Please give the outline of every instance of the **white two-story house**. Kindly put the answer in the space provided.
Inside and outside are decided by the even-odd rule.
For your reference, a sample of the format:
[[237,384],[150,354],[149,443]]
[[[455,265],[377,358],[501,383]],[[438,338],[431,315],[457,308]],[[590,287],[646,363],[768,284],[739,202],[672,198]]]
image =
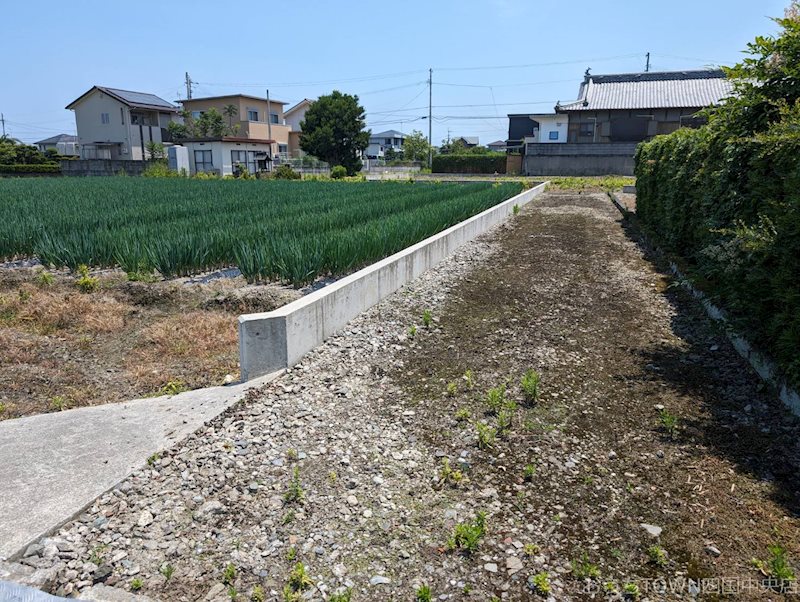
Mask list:
[[178,108],[167,101],[153,94],[123,90],[99,86],[94,86],[66,107],[75,113],[78,141],[82,159],[142,160],[148,158],[147,147],[148,142],[167,143],[172,142],[167,129],[171,120],[179,121]]
[[386,131],[370,135],[369,144],[364,154],[369,159],[384,159],[387,150],[391,149],[398,153],[402,152],[404,143],[406,136],[402,132],[395,130]]

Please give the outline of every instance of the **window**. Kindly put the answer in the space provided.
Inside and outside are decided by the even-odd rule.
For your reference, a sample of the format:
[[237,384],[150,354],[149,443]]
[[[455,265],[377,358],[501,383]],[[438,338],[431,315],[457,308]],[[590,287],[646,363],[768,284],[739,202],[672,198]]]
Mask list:
[[124,108],[120,106],[121,124],[124,125],[125,123],[124,112]]
[[255,151],[233,150],[231,152],[232,165],[238,164],[246,167],[249,173],[253,174],[258,171]]
[[257,110],[252,109],[248,109],[247,112],[247,116],[249,121],[259,121],[259,115]]
[[390,146],[392,145],[392,138],[386,138],[384,142],[385,145]]
[[195,167],[196,171],[209,171],[213,169],[212,150],[194,150]]
[[549,134],[549,140],[558,140],[559,138],[559,132],[557,131],[550,131]]
[[279,124],[279,115],[276,113],[270,113],[270,122],[273,124]]
[[194,119],[196,120],[201,118],[204,113],[204,111],[192,111],[191,114],[192,119]]
[[104,124],[110,124],[110,117],[109,113],[101,113],[101,123]]
[[280,144],[279,143],[278,148],[279,153],[284,154],[288,152],[288,145],[284,144]]
[[594,137],[595,131],[595,123],[591,122],[589,123],[584,123],[580,124],[580,128],[579,135],[583,137]]

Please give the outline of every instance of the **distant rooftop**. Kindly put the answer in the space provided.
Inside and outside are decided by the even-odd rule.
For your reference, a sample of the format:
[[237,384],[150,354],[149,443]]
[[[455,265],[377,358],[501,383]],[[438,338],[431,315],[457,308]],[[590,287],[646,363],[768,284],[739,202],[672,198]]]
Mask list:
[[578,100],[556,106],[556,111],[582,111],[628,109],[692,108],[699,108],[718,104],[733,92],[732,82],[726,78],[723,70],[702,70],[591,75],[586,75],[579,89]]
[[370,138],[405,138],[406,136],[405,134],[399,131],[395,130],[388,130],[383,132],[371,134]]
[[75,135],[64,134],[60,134],[40,141],[38,141],[33,144],[50,144],[67,143],[71,143],[78,142],[78,137]]
[[73,109],[75,105],[92,92],[96,90],[114,98],[131,108],[162,111],[169,112],[177,112],[178,108],[165,100],[153,94],[146,93],[99,86],[94,86],[66,107],[68,109]]
[[[267,98],[253,95],[237,93],[230,94],[225,94],[216,96],[196,97],[180,100],[180,102],[184,104],[199,101],[205,101],[239,97],[246,98],[263,102],[267,102]],[[268,99],[271,104],[287,105],[286,102],[272,98]]]

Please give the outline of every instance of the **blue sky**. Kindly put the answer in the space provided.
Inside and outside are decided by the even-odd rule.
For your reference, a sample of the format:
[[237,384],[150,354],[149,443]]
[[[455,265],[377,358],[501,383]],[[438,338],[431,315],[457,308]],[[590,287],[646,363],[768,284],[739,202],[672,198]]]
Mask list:
[[428,68],[433,68],[433,137],[435,144],[448,136],[477,135],[484,144],[506,137],[507,112],[551,112],[556,100],[573,100],[586,67],[599,74],[644,70],[645,53],[650,51],[652,70],[684,69],[736,62],[748,41],[777,29],[767,17],[781,15],[789,0],[677,0],[666,2],[575,0],[567,3],[539,0],[408,0],[379,3],[310,0],[284,3],[196,1],[32,0],[4,2],[0,53],[3,59],[0,110],[5,116],[7,133],[30,142],[62,132],[74,134],[74,118],[63,107],[95,84],[154,93],[172,101],[185,97],[184,71],[196,81],[195,97],[235,92],[263,95],[269,86],[271,97],[291,103],[335,90],[358,94],[367,110],[368,124],[374,132],[390,129],[423,130],[427,135]]

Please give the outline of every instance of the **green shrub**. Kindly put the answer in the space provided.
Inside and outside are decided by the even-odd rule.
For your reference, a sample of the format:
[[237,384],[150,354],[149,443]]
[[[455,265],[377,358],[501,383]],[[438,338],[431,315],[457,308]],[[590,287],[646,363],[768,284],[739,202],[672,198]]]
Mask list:
[[10,174],[19,173],[40,173],[44,174],[57,173],[61,172],[60,164],[54,163],[42,163],[40,164],[4,164],[0,165],[0,173],[6,173]]
[[438,173],[481,174],[506,174],[506,155],[502,153],[490,153],[488,154],[446,155],[438,155],[433,157],[432,166],[432,173]]
[[340,165],[332,167],[330,174],[331,179],[341,179],[347,177],[347,171],[345,167]]
[[162,160],[154,160],[149,163],[142,173],[142,177],[165,178],[181,177],[181,173],[170,169],[167,162]]
[[301,179],[301,174],[293,170],[291,166],[283,164],[276,167],[272,172],[272,179],[293,180],[297,180]]
[[730,139],[716,135],[710,129],[684,130],[639,145],[636,155],[637,194],[637,215],[647,230],[665,250],[681,257],[689,274],[697,279],[702,289],[726,308],[734,325],[749,337],[754,344],[772,355],[794,384],[800,383],[800,272],[800,169],[800,135],[769,135]]

